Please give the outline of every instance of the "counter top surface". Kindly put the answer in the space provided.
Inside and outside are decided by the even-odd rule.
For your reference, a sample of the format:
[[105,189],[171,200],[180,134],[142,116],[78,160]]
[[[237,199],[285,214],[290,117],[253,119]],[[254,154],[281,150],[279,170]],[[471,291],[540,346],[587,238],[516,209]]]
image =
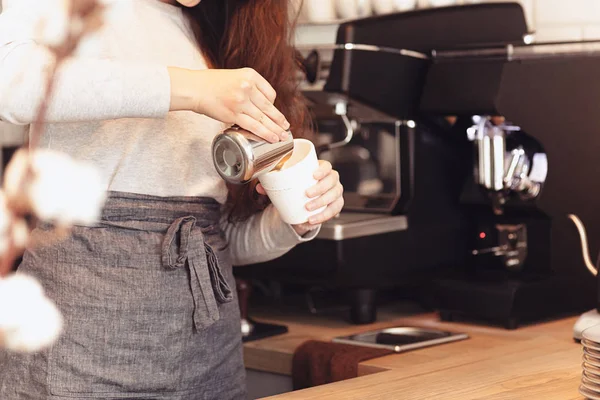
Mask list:
[[271,397],[269,399],[366,399],[372,400],[385,399],[487,399],[535,399],[554,400],[585,399],[578,392],[581,375],[582,346],[572,340],[572,328],[577,318],[573,317],[524,327],[512,331],[488,326],[440,322],[436,314],[420,314],[404,316],[390,311],[381,314],[378,323],[366,326],[356,326],[331,317],[266,313],[256,314],[256,320],[286,324],[290,333],[245,344],[245,360],[247,368],[290,375],[293,353],[300,344],[309,339],[328,340],[338,336],[391,326],[411,326],[428,327],[470,334],[470,339],[370,360],[359,364],[359,378]]

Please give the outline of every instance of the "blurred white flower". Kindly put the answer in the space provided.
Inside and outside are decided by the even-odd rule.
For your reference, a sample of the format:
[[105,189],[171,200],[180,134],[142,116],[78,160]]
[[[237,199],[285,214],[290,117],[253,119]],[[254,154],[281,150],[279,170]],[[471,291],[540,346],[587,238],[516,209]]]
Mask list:
[[30,230],[25,220],[21,219],[13,220],[10,231],[10,235],[12,239],[12,242],[17,249],[24,249],[27,245],[29,238]]
[[12,351],[23,352],[35,352],[53,344],[62,331],[63,323],[63,318],[53,302],[44,295],[41,285],[32,277],[17,273],[4,279],[0,278],[0,346]]
[[71,8],[71,0],[45,0],[40,2],[36,6],[38,15],[43,16],[35,26],[35,39],[40,43],[50,46],[59,46],[64,42],[68,35],[70,28],[69,16]]
[[[6,169],[4,180],[4,186],[8,202],[33,213],[42,220],[64,226],[76,224],[88,225],[97,221],[105,200],[106,189],[97,170],[92,166],[82,162],[77,162],[65,154],[45,149],[32,150],[20,149],[14,155]],[[30,161],[32,169],[27,169]]]
[[25,220],[21,219],[17,219],[9,208],[4,193],[0,190],[0,256],[8,250],[12,238],[12,245],[19,249],[23,249],[26,247],[29,237],[29,228]]

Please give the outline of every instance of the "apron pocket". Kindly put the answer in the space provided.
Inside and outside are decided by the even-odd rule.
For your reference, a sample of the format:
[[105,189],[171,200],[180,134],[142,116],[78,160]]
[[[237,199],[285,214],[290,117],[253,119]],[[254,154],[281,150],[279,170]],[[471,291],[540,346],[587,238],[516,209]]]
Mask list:
[[189,314],[170,311],[169,315],[163,310],[147,308],[139,304],[132,304],[128,302],[121,307],[96,306],[87,304],[61,304],[60,307],[64,314],[67,330],[50,351],[48,381],[51,394],[60,396],[80,398],[148,398],[159,393],[172,393],[180,391],[181,359],[185,340],[188,336],[180,321],[189,320]]

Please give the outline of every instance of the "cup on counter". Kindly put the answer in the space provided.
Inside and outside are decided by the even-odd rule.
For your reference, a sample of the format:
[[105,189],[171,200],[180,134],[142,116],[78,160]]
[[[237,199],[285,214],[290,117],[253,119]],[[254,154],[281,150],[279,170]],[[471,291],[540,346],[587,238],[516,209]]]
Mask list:
[[371,15],[372,11],[371,0],[335,0],[335,6],[337,13],[338,17],[342,19],[350,19],[363,18]]
[[356,0],[335,0],[335,6],[338,17],[342,19],[353,19],[358,18],[358,11],[357,4]]
[[443,7],[455,5],[457,4],[457,0],[429,0],[429,3],[430,7]]
[[336,20],[336,8],[333,0],[304,0],[303,7],[304,7],[303,12],[309,22],[326,23],[332,22]]
[[371,0],[356,0],[356,3],[358,15],[359,18],[363,18],[372,15],[372,7]]
[[380,15],[384,14],[388,14],[394,12],[394,0],[372,0],[372,7],[376,14]]
[[317,181],[313,176],[319,165],[314,145],[307,139],[294,139],[294,149],[290,158],[285,162],[281,168],[262,175],[258,178],[271,202],[278,211],[283,221],[289,224],[299,224],[306,223],[311,215],[315,215],[323,211],[325,207],[312,211],[306,210],[306,205],[311,199],[306,196],[306,190],[315,185]]
[[305,22],[307,20],[307,16],[305,14],[305,9],[303,6],[303,0],[290,0],[288,10],[290,20],[293,21]]
[[417,0],[394,0],[394,3],[395,11],[402,12],[409,11],[415,9],[417,5]]

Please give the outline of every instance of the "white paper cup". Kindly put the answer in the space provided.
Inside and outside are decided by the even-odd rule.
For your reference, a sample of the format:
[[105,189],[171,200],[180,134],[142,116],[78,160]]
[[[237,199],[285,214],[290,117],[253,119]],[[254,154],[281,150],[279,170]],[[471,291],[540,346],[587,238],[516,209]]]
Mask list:
[[376,14],[380,15],[392,13],[394,10],[394,4],[393,0],[373,0],[372,2],[372,6]]
[[281,170],[266,173],[258,178],[274,206],[278,211],[283,221],[293,225],[306,223],[311,215],[315,215],[323,211],[325,207],[312,211],[306,210],[306,204],[311,200],[306,195],[306,191],[317,183],[313,176],[319,165],[314,145],[307,139],[294,139],[294,149],[290,158]]
[[335,6],[337,13],[338,17],[342,19],[354,19],[358,18],[358,8],[356,0],[335,0]]
[[394,3],[395,11],[402,12],[404,12],[412,10],[417,7],[417,0],[394,0]]
[[336,20],[336,9],[333,0],[304,0],[304,11],[309,21],[314,22],[320,23],[327,22],[331,22]]

